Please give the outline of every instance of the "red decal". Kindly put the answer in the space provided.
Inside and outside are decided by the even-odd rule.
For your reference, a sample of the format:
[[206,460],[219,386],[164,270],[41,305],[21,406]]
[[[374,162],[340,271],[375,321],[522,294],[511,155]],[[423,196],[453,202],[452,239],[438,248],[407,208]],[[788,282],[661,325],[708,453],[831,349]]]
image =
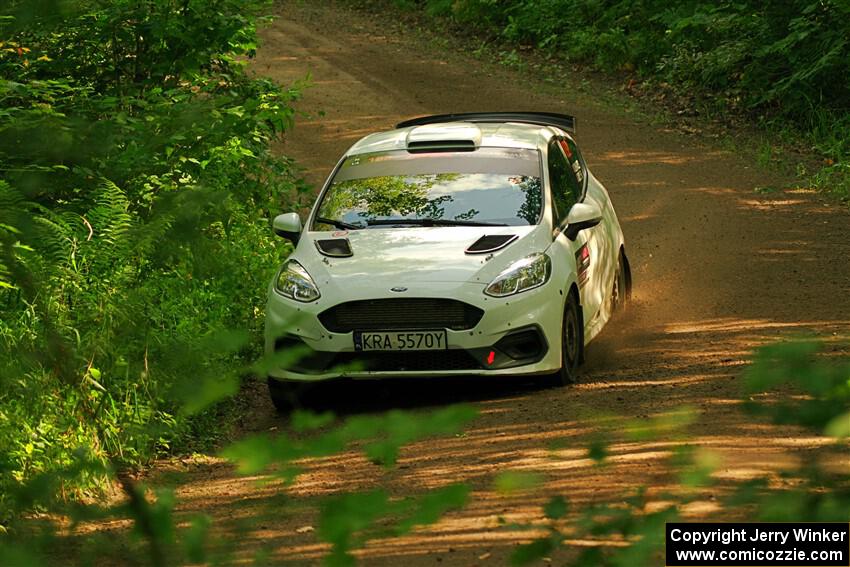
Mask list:
[[588,271],[590,264],[590,252],[586,243],[575,253],[576,261],[577,275],[579,286],[582,287],[588,280]]
[[559,140],[559,143],[566,156],[571,159],[573,158],[572,153],[566,140]]
[[343,237],[348,235],[348,231],[346,230],[342,230],[344,231],[334,231],[332,234],[333,237]]

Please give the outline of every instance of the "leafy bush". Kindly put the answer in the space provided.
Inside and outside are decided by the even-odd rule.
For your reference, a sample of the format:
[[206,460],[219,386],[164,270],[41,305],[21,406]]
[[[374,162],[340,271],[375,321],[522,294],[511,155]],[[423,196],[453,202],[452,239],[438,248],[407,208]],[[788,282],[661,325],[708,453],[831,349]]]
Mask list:
[[[219,416],[214,408],[193,417],[199,393],[212,398],[234,392],[245,359],[257,353],[265,287],[283,251],[271,239],[267,218],[284,200],[297,201],[304,186],[293,175],[290,161],[270,154],[269,142],[290,124],[298,89],[282,90],[268,80],[248,78],[241,57],[250,56],[256,47],[255,24],[266,3],[259,0],[123,0],[105,3],[46,0],[40,3],[12,2],[0,20],[0,306],[0,334],[0,494],[33,476],[66,467],[80,453],[122,466],[137,466],[161,451],[207,443],[217,435]],[[69,490],[94,488],[97,474],[68,482]],[[246,334],[221,334],[228,329],[242,329]]]
[[[506,42],[536,47],[545,53],[609,72],[625,72],[647,82],[649,90],[662,85],[699,100],[699,105],[717,117],[731,112],[748,118],[781,133],[790,133],[834,162],[850,162],[850,139],[845,134],[850,112],[850,4],[840,1],[793,0],[781,3],[692,1],[675,3],[653,0],[626,2],[619,0],[453,0],[407,0],[399,5],[435,17],[449,18],[465,29],[470,27]],[[837,188],[838,195],[846,195],[846,189]],[[842,177],[836,181],[843,186],[848,182]]]
[[433,14],[448,15],[465,24],[475,23],[496,29],[509,40],[536,45],[611,70],[623,65],[631,66],[640,73],[710,89],[732,88],[754,108],[774,108],[782,115],[804,117],[816,106],[847,112],[850,93],[847,71],[850,67],[850,44],[846,39],[850,33],[850,8],[843,2],[817,2],[802,0],[769,5],[756,2],[716,3],[696,1],[674,4],[653,0],[638,2],[575,0],[513,0],[505,3],[488,0],[465,0],[449,3],[438,0],[426,0],[419,3]]

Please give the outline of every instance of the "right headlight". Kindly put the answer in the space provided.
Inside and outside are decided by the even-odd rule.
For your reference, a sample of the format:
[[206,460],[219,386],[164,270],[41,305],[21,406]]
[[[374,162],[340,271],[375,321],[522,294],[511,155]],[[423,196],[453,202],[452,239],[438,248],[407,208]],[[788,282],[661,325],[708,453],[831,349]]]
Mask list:
[[485,290],[485,294],[496,297],[503,297],[515,294],[541,286],[547,282],[551,274],[551,261],[547,255],[540,253],[536,253],[515,262],[509,266],[490,283]]
[[284,296],[297,301],[307,303],[315,300],[320,297],[320,293],[316,285],[311,277],[301,264],[294,260],[288,260],[275,279],[275,288],[277,292]]

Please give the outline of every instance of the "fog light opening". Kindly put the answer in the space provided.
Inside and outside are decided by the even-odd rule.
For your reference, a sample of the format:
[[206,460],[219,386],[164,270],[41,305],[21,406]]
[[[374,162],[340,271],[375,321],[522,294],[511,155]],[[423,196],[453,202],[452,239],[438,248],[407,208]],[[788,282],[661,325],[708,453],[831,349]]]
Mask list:
[[516,361],[523,361],[538,360],[545,354],[546,348],[544,340],[538,328],[527,328],[510,333],[497,342],[494,346],[499,352]]

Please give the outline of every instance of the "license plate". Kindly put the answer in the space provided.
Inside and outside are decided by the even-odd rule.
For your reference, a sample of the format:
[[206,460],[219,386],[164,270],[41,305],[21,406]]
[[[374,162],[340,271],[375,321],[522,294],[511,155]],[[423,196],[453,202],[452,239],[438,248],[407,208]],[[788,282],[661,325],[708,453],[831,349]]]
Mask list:
[[356,351],[406,351],[429,350],[442,350],[447,349],[447,330],[434,330],[432,331],[386,331],[354,332],[354,346]]

